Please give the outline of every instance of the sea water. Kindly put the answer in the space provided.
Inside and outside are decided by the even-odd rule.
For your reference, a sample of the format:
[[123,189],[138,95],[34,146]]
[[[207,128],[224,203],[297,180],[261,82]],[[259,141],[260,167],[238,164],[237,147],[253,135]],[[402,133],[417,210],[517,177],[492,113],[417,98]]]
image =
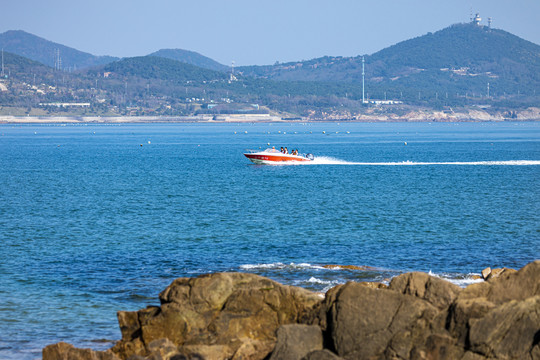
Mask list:
[[[377,124],[343,123],[271,124],[34,125],[0,125],[0,359],[39,359],[43,346],[60,341],[97,349],[109,348],[120,336],[115,313],[120,310],[134,310],[158,304],[158,294],[174,279],[221,271],[253,272],[284,283],[322,292],[347,281],[388,281],[394,276],[407,271],[425,271],[463,286],[476,281],[471,277],[487,266],[519,268],[540,256],[540,123],[399,123]],[[314,154],[314,162],[300,165],[253,165],[242,154],[245,149],[263,149],[272,146],[294,148]]]

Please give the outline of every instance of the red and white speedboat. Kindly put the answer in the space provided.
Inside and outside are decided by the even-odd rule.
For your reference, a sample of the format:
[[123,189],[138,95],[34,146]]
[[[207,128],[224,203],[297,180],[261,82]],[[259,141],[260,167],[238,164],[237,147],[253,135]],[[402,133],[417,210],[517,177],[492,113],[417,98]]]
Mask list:
[[312,154],[303,154],[295,155],[283,153],[275,149],[267,149],[263,151],[257,150],[248,150],[244,155],[255,164],[277,164],[287,162],[301,162],[312,161],[314,158]]

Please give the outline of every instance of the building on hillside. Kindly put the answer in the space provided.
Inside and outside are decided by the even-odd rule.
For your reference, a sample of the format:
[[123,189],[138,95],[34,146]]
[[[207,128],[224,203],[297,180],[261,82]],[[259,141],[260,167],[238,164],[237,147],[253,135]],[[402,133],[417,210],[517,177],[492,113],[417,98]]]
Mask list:
[[66,103],[56,102],[53,102],[49,103],[39,103],[39,106],[48,107],[48,106],[61,108],[74,107],[79,107],[86,108],[90,107],[91,104],[89,103]]

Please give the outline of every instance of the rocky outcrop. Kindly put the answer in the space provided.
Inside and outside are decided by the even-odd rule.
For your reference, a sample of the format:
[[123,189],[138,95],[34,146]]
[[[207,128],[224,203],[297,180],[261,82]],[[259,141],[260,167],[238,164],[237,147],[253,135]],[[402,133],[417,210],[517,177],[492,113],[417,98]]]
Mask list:
[[387,288],[351,282],[328,290],[324,299],[304,289],[281,285],[271,280],[250,274],[226,273],[207,275],[192,279],[177,279],[160,294],[161,306],[148,308],[135,312],[119,312],[118,317],[123,338],[111,349],[103,352],[77,348],[65,343],[50,345],[43,350],[43,360],[74,359],[112,360],[249,359],[302,359],[306,360],[367,359],[437,359],[441,360],[540,359],[540,261],[534,261],[518,271],[505,270],[485,282],[471,285],[464,289],[423,273],[403,274],[393,279]]
[[407,358],[414,343],[424,343],[429,325],[438,313],[437,308],[427,302],[420,299],[393,291],[373,289],[350,282],[327,295],[323,308],[323,317],[321,325],[327,336],[328,346],[335,351],[338,355],[347,359],[394,358]]
[[62,342],[53,345],[50,345],[43,349],[43,359],[50,359],[65,360],[78,359],[83,360],[87,359],[92,360],[119,360],[121,359],[109,350],[105,351],[94,351],[90,349],[79,349],[74,347],[73,345]]
[[220,273],[191,279],[183,278],[176,280],[160,294],[161,306],[148,308],[137,312],[119,312],[118,317],[123,339],[112,349],[124,359],[132,355],[147,355],[149,351],[147,344],[155,340],[166,338],[179,347],[201,348],[200,346],[226,346],[233,358],[237,351],[255,358],[248,350],[252,349],[260,354],[263,348],[267,350],[267,354],[261,354],[260,359],[264,358],[272,349],[276,338],[276,330],[282,325],[301,322],[311,309],[320,302],[320,296],[303,289],[279,284],[273,281],[256,275],[241,273]]

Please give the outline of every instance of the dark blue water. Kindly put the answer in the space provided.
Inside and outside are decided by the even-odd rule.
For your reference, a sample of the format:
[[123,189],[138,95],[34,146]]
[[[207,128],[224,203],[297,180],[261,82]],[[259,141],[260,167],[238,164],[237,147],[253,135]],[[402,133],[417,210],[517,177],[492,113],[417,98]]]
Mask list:
[[[116,317],[117,310],[135,310],[157,302],[157,296],[174,278],[218,271],[251,271],[285,283],[320,291],[349,280],[385,281],[400,273],[413,270],[426,271],[463,285],[471,282],[470,276],[488,266],[519,268],[540,256],[540,123],[435,124],[226,124],[47,126],[0,126],[0,359],[39,359],[42,346],[60,341],[97,349],[111,347],[111,342],[120,338]],[[253,166],[241,153],[247,148],[266,148],[268,143],[315,154],[315,164],[290,166]],[[370,270],[325,269],[327,264],[369,266]]]

